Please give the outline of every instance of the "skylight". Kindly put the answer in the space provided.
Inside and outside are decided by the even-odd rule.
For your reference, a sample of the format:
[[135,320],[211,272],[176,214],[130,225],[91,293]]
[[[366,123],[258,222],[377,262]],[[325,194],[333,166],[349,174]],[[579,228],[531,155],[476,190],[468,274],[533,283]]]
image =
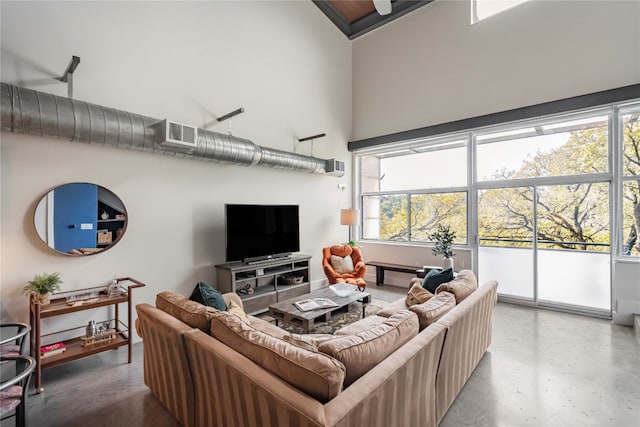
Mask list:
[[472,12],[472,23],[476,23],[484,19],[494,15],[525,2],[529,0],[471,0]]

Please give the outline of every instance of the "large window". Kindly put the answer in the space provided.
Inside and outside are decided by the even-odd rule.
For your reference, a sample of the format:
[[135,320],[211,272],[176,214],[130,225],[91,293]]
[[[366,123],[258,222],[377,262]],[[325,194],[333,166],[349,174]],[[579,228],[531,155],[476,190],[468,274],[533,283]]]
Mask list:
[[363,221],[362,239],[410,242],[429,242],[428,236],[438,224],[444,223],[452,227],[457,233],[456,243],[465,244],[467,240],[467,141],[458,139],[437,141],[416,141],[395,147],[391,150],[374,151],[360,157],[360,179],[361,185]]
[[501,282],[499,292],[502,296],[589,312],[605,316],[610,315],[611,297],[611,257],[640,257],[640,105],[636,102],[494,126],[428,139],[358,150],[360,185],[359,198],[363,214],[361,241],[390,241],[429,246],[429,235],[438,224],[450,225],[457,234],[456,245],[466,245],[473,250],[480,281],[491,278]]

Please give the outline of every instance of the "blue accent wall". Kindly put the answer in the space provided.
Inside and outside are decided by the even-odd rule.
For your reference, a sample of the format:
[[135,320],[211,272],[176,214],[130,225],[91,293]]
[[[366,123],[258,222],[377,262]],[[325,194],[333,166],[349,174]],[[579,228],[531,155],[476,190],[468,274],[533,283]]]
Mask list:
[[[80,183],[72,183],[60,187],[54,190],[54,223],[55,249],[62,252],[67,252],[71,249],[86,248],[95,248],[97,235],[97,188],[96,184]],[[92,224],[91,229],[82,229],[81,224]]]

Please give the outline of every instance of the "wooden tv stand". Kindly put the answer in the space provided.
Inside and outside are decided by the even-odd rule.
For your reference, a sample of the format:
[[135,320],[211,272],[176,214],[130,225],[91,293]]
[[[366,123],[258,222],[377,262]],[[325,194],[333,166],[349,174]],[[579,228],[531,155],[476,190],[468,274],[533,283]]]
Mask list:
[[[235,292],[242,298],[245,312],[249,314],[256,314],[268,311],[271,304],[301,295],[308,294],[310,290],[310,262],[311,256],[294,254],[288,257],[249,263],[235,262],[216,265],[216,289],[222,293]],[[237,292],[248,285],[253,289],[253,294],[242,294]],[[299,282],[291,281],[292,277],[297,277]]]

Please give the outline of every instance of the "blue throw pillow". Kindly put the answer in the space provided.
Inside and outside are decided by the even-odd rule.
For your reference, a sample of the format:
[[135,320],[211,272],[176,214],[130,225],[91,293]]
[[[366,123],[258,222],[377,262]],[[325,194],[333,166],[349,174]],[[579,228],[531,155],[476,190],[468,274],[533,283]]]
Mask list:
[[204,305],[212,307],[221,311],[226,311],[227,309],[226,304],[221,293],[209,285],[203,282],[198,282],[195,287],[189,299],[197,302]]
[[423,281],[422,287],[426,289],[430,292],[434,294],[436,289],[440,284],[449,282],[454,279],[453,270],[451,269],[442,270],[442,271],[433,269],[429,271],[425,277]]

